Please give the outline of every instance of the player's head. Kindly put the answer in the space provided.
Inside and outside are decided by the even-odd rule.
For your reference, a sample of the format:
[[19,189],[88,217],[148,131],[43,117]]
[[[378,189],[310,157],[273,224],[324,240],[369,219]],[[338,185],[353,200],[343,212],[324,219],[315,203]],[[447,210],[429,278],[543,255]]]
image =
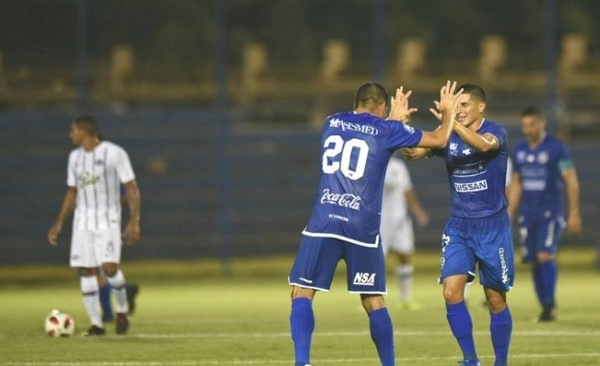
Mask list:
[[86,138],[98,139],[98,133],[97,124],[96,120],[92,117],[88,115],[83,115],[74,119],[71,124],[70,136],[72,142],[75,146],[79,146],[83,143]]
[[481,120],[486,107],[486,95],[484,90],[480,86],[473,84],[467,84],[460,85],[457,90],[463,89],[463,93],[458,97],[456,121],[467,127],[477,121]]
[[530,142],[536,142],[540,140],[544,134],[546,125],[544,117],[540,109],[530,106],[523,109],[520,114],[520,123],[521,129],[523,133]]
[[373,114],[381,118],[385,117],[387,110],[388,95],[385,89],[379,84],[374,82],[370,82],[362,85],[358,88],[355,94],[355,109]]

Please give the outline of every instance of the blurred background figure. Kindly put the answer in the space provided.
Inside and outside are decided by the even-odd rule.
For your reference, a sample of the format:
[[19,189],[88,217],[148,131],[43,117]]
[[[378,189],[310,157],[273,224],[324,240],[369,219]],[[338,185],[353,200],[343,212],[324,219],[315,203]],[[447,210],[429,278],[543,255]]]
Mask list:
[[[140,236],[140,195],[135,176],[129,157],[125,150],[116,144],[102,140],[99,134],[96,120],[87,114],[72,120],[70,137],[75,148],[69,155],[67,182],[68,187],[58,217],[48,232],[47,237],[51,245],[58,246],[58,237],[66,220],[74,212],[70,259],[70,266],[79,270],[81,291],[85,307],[92,325],[83,335],[88,336],[102,336],[106,334],[100,310],[99,284],[97,279],[99,266],[117,299],[116,334],[126,334],[129,328],[127,295],[125,278],[120,268],[122,237],[128,245],[132,245],[138,241]],[[121,184],[126,186],[129,208],[129,221],[121,234]]]
[[[580,209],[580,190],[576,169],[567,146],[557,138],[547,133],[545,120],[541,111],[533,107],[527,107],[522,111],[520,121],[521,130],[526,138],[516,145],[513,152],[514,168],[509,197],[509,216],[514,219],[518,212],[517,222],[524,263],[530,263],[536,295],[542,307],[542,311],[536,321],[552,321],[556,319],[556,289],[558,274],[556,257],[560,240],[565,226],[570,233],[579,233],[583,230]],[[565,191],[568,208],[565,211]]]
[[396,154],[389,161],[385,179],[382,207],[381,222],[381,230],[382,242],[385,254],[391,252],[397,262],[394,271],[399,283],[401,308],[405,310],[417,310],[420,306],[412,297],[413,269],[412,258],[415,248],[415,239],[411,214],[419,226],[426,226],[430,220],[428,213],[423,208],[413,187],[409,171],[401,157]]

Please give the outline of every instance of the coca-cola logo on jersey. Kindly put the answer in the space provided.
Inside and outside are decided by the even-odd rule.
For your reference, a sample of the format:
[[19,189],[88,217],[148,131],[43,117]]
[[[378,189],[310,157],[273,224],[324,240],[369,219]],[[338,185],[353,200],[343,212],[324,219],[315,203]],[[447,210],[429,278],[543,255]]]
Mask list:
[[344,207],[359,211],[360,209],[360,201],[363,199],[359,196],[348,193],[333,193],[328,189],[324,189],[320,200],[321,204],[330,204],[337,205],[341,207]]

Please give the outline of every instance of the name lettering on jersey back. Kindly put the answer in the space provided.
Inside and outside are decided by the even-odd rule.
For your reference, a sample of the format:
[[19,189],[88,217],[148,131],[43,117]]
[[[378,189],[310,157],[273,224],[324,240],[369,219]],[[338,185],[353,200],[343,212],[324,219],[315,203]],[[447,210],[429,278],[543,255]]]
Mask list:
[[376,274],[374,273],[369,273],[357,272],[354,277],[353,282],[354,285],[373,286],[375,285],[375,280]]
[[78,184],[80,188],[83,188],[87,186],[92,185],[96,183],[100,180],[99,176],[87,171],[82,171],[78,176]]
[[342,207],[349,208],[360,212],[362,197],[348,193],[332,193],[328,188],[323,190],[322,195],[320,201],[321,204],[331,204],[336,205]]
[[464,183],[454,183],[454,187],[456,191],[460,193],[469,192],[473,192],[487,190],[488,188],[487,180],[480,180],[480,181]]
[[337,118],[332,118],[329,123],[329,127],[342,129],[342,131],[354,131],[375,136],[379,134],[378,129],[372,126],[355,123],[348,122]]

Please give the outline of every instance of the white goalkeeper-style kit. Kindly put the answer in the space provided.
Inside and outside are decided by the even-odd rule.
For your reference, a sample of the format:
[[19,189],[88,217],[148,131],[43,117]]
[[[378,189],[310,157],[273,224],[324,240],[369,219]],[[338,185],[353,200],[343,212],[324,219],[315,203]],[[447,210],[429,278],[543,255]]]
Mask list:
[[82,267],[91,268],[107,262],[119,263],[122,243],[121,236],[121,185],[133,181],[135,177],[130,160],[125,150],[116,144],[103,140],[93,151],[86,152],[82,147],[75,149],[70,153],[68,166],[67,185],[77,189],[77,195],[73,221],[73,230],[70,263],[71,267]]

